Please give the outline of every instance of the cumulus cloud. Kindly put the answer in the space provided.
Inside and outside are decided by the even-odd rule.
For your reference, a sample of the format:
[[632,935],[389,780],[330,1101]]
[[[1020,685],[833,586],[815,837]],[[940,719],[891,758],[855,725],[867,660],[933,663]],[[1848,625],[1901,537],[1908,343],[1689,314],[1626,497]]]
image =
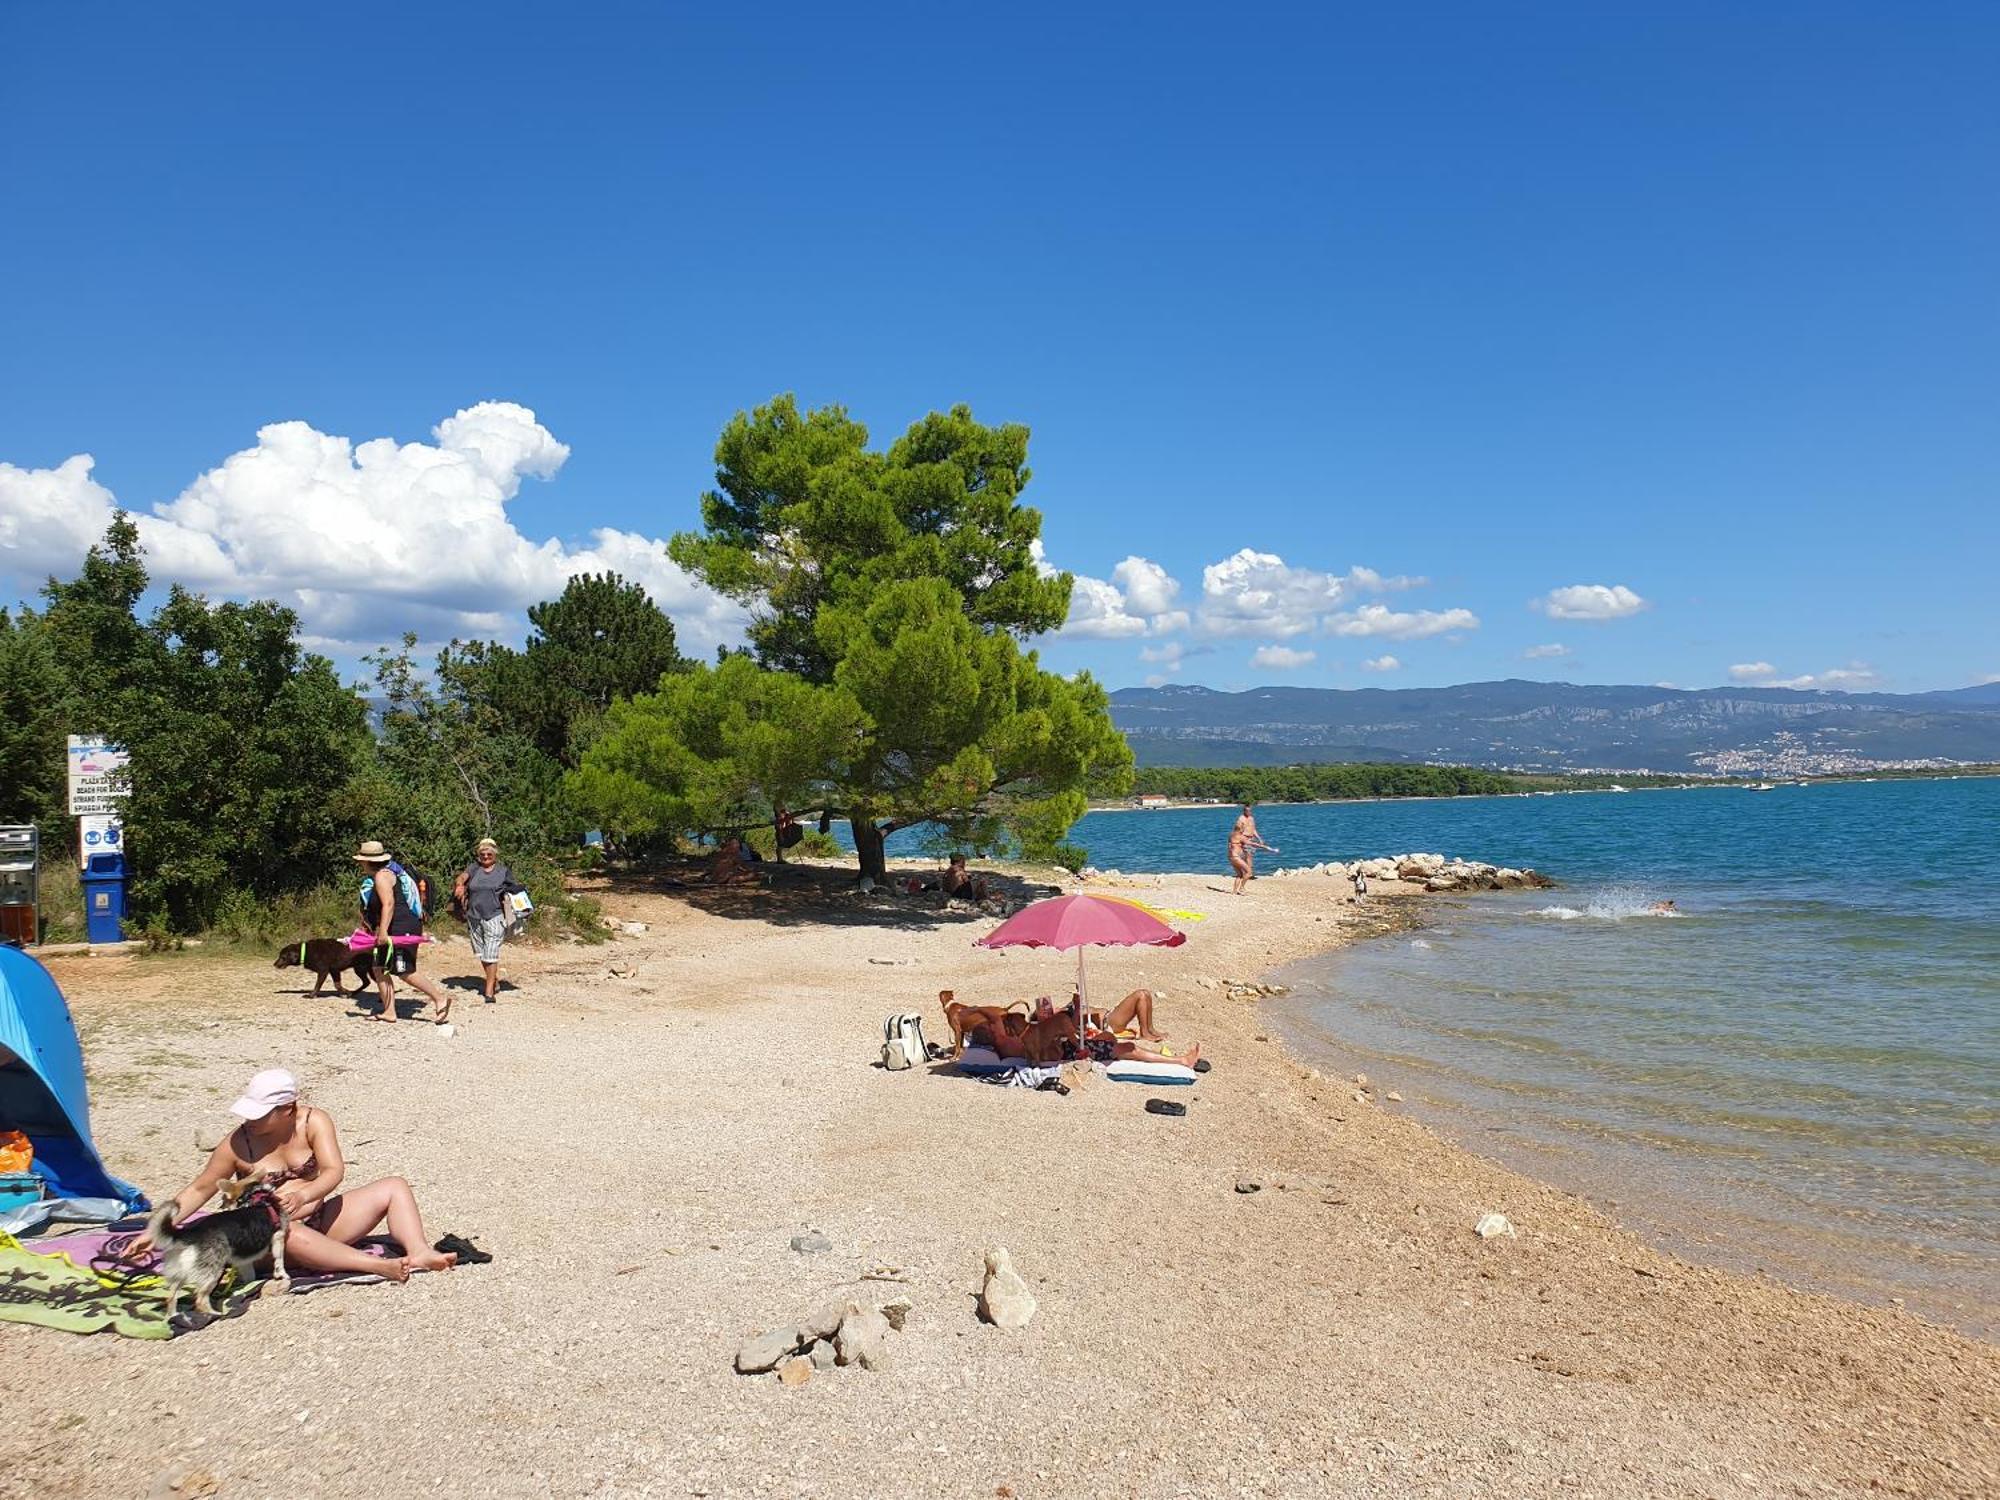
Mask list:
[[[667,558],[663,540],[609,528],[595,529],[584,546],[523,536],[505,512],[527,478],[552,478],[571,451],[520,404],[483,401],[438,423],[428,444],[378,438],[357,443],[292,420],[260,428],[256,443],[201,475],[176,498],[134,516],[152,574],[226,597],[275,597],[299,611],[305,635],[330,646],[376,644],[413,629],[424,638],[517,631],[526,605],[555,596],[573,573],[614,570],[643,585],[674,621],[686,649],[698,655],[740,639],[747,619],[740,607],[708,590]],[[9,471],[0,478],[0,541],[15,530],[16,500],[33,530],[36,504],[54,490],[74,501],[57,567],[72,569],[83,544],[100,537],[115,501],[88,476],[92,460],[82,455],[51,471]]]
[[68,573],[76,567],[85,549],[101,538],[115,503],[112,493],[93,478],[94,457],[84,454],[71,457],[54,469],[25,469],[0,461],[0,574],[34,582],[51,573]]
[[1556,619],[1603,621],[1627,617],[1648,607],[1647,601],[1625,585],[1579,584],[1552,589],[1546,596],[1532,602],[1532,607]]
[[1747,685],[1805,690],[1842,691],[1863,691],[1879,685],[1881,675],[1866,664],[1858,661],[1816,673],[1784,678],[1779,676],[1777,669],[1767,661],[1733,664],[1728,670],[1731,681]]
[[1252,667],[1275,670],[1293,670],[1309,664],[1316,659],[1316,653],[1308,649],[1296,649],[1279,645],[1263,645],[1253,652],[1251,662]]
[[[1181,586],[1161,565],[1135,555],[1127,557],[1115,566],[1109,581],[1074,572],[1069,616],[1059,633],[1073,638],[1116,639],[1147,635],[1162,635],[1188,628],[1189,614],[1174,605]],[[1030,546],[1038,573],[1050,578],[1061,571],[1048,561],[1039,537]]]
[[1372,672],[1392,672],[1400,669],[1402,664],[1396,656],[1385,654],[1375,658],[1366,660],[1361,663],[1362,670]]
[[1426,579],[1406,576],[1386,577],[1372,569],[1355,566],[1342,576],[1286,564],[1280,556],[1244,547],[1231,556],[1204,568],[1200,623],[1205,631],[1220,636],[1266,635],[1288,638],[1325,628],[1338,607],[1356,595],[1420,587]]
[[1565,645],[1557,643],[1530,646],[1522,654],[1525,659],[1532,660],[1564,658],[1570,654],[1569,648]]
[[1396,612],[1381,604],[1366,604],[1355,610],[1329,616],[1327,624],[1333,634],[1346,637],[1381,637],[1398,640],[1423,639],[1455,630],[1477,629],[1480,623],[1474,612],[1461,608],[1439,611]]

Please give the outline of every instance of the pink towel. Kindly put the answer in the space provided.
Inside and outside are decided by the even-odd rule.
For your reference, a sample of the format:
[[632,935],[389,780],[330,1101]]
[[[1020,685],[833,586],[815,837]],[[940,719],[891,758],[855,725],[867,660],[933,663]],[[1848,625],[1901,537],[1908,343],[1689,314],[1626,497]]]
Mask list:
[[[350,936],[347,943],[352,951],[364,951],[378,947],[377,939],[372,932],[357,928]],[[407,935],[392,935],[388,941],[395,946],[413,946],[430,943],[436,940],[426,934]]]

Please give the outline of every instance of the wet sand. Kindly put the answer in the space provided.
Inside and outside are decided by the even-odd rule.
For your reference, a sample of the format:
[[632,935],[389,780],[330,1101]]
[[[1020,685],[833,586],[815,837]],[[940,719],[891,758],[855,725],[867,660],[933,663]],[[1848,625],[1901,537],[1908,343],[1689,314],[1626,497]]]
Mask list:
[[[605,946],[510,947],[500,1005],[459,994],[455,1032],[363,1022],[349,1001],[303,998],[296,972],[211,954],[55,961],[90,1057],[95,1133],[113,1169],[160,1195],[186,1182],[250,1070],[286,1063],[338,1121],[353,1183],[396,1172],[413,1181],[433,1234],[468,1233],[497,1256],[491,1266],[263,1301],[244,1316],[162,1345],[0,1326],[0,1495],[133,1496],[178,1476],[182,1493],[349,1495],[1579,1495],[1612,1496],[1985,1495],[1999,1487],[2000,1362],[1993,1347],[1915,1318],[1686,1263],[1646,1247],[1584,1202],[1490,1163],[1285,1055],[1259,1006],[1198,982],[1246,979],[1371,931],[1412,902],[1347,903],[1336,882],[1261,882],[1239,900],[1217,876],[1167,876],[1117,886],[1157,905],[1208,912],[1181,949],[1092,953],[1093,999],[1155,985],[1166,1030],[1214,1060],[1179,1120],[1143,1113],[1147,1089],[1104,1082],[1062,1097],[874,1066],[882,1015],[911,1008],[944,1040],[935,991],[991,1001],[1064,991],[1074,964],[1054,954],[974,950],[991,919],[801,884],[772,891],[612,888],[607,909],[650,930]],[[838,1295],[914,1303],[886,1371],[826,1370],[796,1390],[730,1371],[738,1342]],[[1041,1304],[1028,1328],[1001,1333],[974,1317],[981,1254],[1004,1244]],[[433,972],[477,974],[462,939],[426,955]],[[1481,1241],[1471,1227],[1487,1210],[1507,1213],[1520,1237]],[[802,1256],[787,1242],[810,1227],[834,1248]]]

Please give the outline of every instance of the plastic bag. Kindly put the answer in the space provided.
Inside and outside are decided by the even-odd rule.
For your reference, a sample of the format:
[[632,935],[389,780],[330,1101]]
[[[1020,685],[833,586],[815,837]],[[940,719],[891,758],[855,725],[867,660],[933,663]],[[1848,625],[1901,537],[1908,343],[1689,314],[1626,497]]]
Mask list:
[[33,1146],[26,1134],[17,1130],[0,1131],[0,1174],[28,1173],[31,1169],[33,1160]]

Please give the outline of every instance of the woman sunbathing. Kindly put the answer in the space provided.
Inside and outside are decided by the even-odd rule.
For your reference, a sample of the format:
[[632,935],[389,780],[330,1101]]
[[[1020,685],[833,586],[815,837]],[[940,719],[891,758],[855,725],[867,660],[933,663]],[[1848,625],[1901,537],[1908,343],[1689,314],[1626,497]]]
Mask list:
[[1092,1030],[1114,1036],[1135,1026],[1140,1041],[1157,1042],[1165,1040],[1165,1034],[1154,1029],[1153,1014],[1154,995],[1149,989],[1141,988],[1130,993],[1109,1012],[1092,1010],[1085,1013],[1087,1022]]
[[[1086,1012],[1086,1026],[1080,1044],[1073,1035],[1064,1038],[1062,1045],[1066,1056],[1107,1064],[1115,1060],[1173,1064],[1195,1069],[1200,1060],[1200,1044],[1191,1045],[1184,1053],[1174,1054],[1150,1049],[1114,1034],[1141,1012],[1141,997],[1144,996],[1141,1035],[1147,1041],[1162,1041],[1164,1037],[1151,1032],[1151,993],[1136,990],[1109,1013]],[[1046,1024],[1071,1013],[1068,1008],[1057,1012],[1049,996],[1037,1000],[1034,1021]],[[1118,1022],[1109,1028],[1098,1024],[1099,1018]]]
[[[262,1171],[290,1219],[284,1250],[288,1268],[310,1272],[367,1273],[402,1282],[413,1272],[445,1270],[456,1264],[456,1255],[433,1250],[408,1182],[400,1176],[385,1178],[343,1195],[335,1192],[343,1179],[345,1163],[332,1118],[324,1110],[299,1105],[296,1080],[286,1069],[260,1071],[231,1109],[243,1122],[216,1147],[198,1177],[173,1200],[175,1223],[207,1203],[224,1181]],[[404,1254],[379,1258],[355,1247],[385,1221]],[[148,1235],[136,1237],[128,1254],[138,1256],[153,1248]]]

